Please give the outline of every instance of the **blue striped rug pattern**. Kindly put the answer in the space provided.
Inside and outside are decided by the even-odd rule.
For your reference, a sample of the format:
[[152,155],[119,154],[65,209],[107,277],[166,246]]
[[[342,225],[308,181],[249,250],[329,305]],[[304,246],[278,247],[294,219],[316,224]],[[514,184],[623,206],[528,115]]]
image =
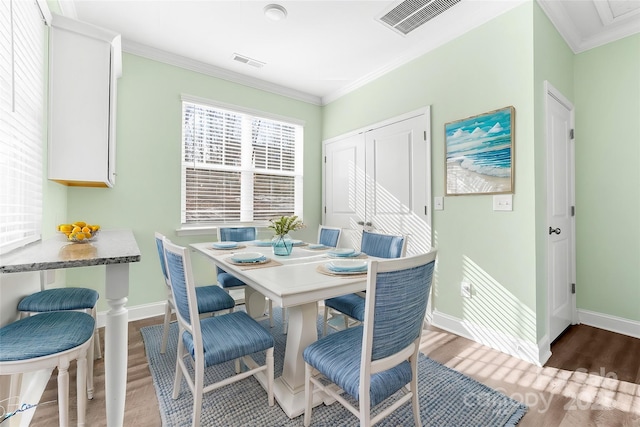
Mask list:
[[[528,410],[526,406],[467,376],[443,365],[421,354],[419,361],[419,397],[423,427],[492,427],[515,426]],[[252,376],[204,395],[201,426],[250,427],[303,426],[302,416],[290,420],[277,403],[272,407],[268,406],[266,392]],[[174,321],[170,329],[167,351],[164,355],[159,353],[162,334],[162,325],[149,326],[141,329],[151,373],[159,404],[163,426],[168,427],[190,426],[193,401],[192,396],[184,380],[179,397],[175,400],[171,398],[175,370],[178,327]],[[359,425],[357,418],[337,403],[329,406],[321,405],[313,409],[312,426],[350,427]],[[269,328],[267,319],[261,324],[275,336],[275,377],[281,376],[286,338],[282,331],[281,309],[274,307],[275,327]],[[384,427],[409,426],[414,425],[410,402],[376,425]],[[205,369],[205,385],[234,374],[233,362]],[[386,401],[374,409],[374,414],[392,402]],[[263,359],[256,355],[255,360],[262,364]],[[318,325],[320,333],[321,317]]]

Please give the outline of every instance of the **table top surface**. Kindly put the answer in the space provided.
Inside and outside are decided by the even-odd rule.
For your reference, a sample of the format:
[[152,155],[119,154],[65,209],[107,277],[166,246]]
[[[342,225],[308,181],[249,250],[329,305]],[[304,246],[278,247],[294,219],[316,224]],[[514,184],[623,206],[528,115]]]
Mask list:
[[77,243],[69,242],[63,234],[57,235],[48,239],[38,241],[0,256],[0,273],[13,273],[65,268],[138,262],[141,258],[141,254],[134,236],[132,230],[102,230],[90,243]]
[[[285,307],[314,302],[337,296],[365,290],[367,275],[328,275],[320,272],[318,267],[333,260],[327,254],[328,250],[315,250],[309,249],[304,246],[294,247],[290,256],[274,256],[271,247],[252,246],[251,244],[243,244],[244,248],[233,250],[221,250],[213,248],[212,242],[190,244],[189,246],[211,259],[223,269],[239,278],[244,282],[281,306]],[[275,261],[275,265],[266,264],[262,267],[244,267],[230,263],[229,259],[237,252],[258,252]]]

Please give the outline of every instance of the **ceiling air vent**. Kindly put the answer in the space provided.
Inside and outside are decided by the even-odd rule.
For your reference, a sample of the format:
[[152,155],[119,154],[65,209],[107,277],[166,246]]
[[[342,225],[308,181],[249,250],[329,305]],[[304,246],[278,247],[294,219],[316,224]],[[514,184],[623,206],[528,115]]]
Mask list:
[[401,2],[379,18],[382,23],[400,33],[406,35],[435,17],[453,6],[461,0],[406,0]]
[[233,55],[233,60],[239,62],[258,68],[262,68],[266,63],[235,53]]

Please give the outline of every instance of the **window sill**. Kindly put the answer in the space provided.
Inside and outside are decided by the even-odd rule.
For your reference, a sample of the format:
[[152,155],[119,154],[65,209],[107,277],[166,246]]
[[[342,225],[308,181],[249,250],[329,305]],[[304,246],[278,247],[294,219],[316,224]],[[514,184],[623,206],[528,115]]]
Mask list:
[[217,234],[217,226],[203,226],[201,227],[182,227],[176,230],[176,236],[192,236],[213,235]]

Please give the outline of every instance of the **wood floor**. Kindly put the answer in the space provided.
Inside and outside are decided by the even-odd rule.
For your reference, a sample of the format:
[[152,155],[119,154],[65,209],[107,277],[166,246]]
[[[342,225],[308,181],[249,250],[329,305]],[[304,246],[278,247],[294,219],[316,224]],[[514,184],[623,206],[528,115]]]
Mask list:
[[[539,367],[447,332],[434,328],[425,331],[421,348],[424,354],[528,405],[529,409],[518,427],[591,426],[607,426],[640,427],[640,340],[587,326],[577,325],[570,328],[552,347],[552,356],[544,367]],[[161,323],[161,316],[129,323],[129,338],[128,378],[125,415],[125,427],[155,427],[161,425],[157,401],[139,328]],[[88,403],[87,425],[93,427],[105,426],[104,360],[97,360],[95,367],[95,398]],[[37,408],[31,427],[47,427],[57,425],[57,404],[50,404]],[[56,401],[57,388],[54,371],[41,402]],[[70,394],[71,406],[75,401],[75,375],[73,367],[70,371]],[[71,422],[75,422],[75,405],[70,410]]]

